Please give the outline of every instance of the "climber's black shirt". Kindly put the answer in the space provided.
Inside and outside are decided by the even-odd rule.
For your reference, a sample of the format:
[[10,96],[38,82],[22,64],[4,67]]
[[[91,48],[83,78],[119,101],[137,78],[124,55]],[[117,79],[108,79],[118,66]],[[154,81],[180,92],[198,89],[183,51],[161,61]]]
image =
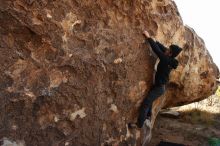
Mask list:
[[155,77],[155,85],[159,85],[166,84],[169,80],[169,75],[172,69],[176,69],[178,62],[175,58],[171,57],[168,56],[164,54],[167,48],[160,43],[159,42],[155,42],[152,38],[147,38],[148,42],[149,42],[152,49],[156,54],[159,57],[160,61],[157,67],[157,69]]

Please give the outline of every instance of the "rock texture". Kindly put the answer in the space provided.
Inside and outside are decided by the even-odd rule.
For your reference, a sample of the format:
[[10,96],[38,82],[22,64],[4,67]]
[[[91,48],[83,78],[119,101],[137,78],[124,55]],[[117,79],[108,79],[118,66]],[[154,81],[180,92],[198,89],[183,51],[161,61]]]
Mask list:
[[184,26],[174,1],[168,0],[94,0],[0,0],[0,118],[0,137],[21,145],[32,146],[68,146],[129,145],[140,145],[140,131],[132,133],[126,128],[126,123],[136,120],[138,106],[151,87],[152,83],[153,70],[156,59],[150,52],[150,47],[144,44],[144,39],[141,32],[146,29],[155,38],[168,46],[172,43],[178,44],[184,49],[179,57],[180,65],[176,71],[171,74],[166,94],[155,102],[153,114],[154,121],[159,110],[163,107],[180,105],[203,99],[211,95],[216,88],[216,78],[218,74],[218,70],[211,58],[203,42],[191,28]]

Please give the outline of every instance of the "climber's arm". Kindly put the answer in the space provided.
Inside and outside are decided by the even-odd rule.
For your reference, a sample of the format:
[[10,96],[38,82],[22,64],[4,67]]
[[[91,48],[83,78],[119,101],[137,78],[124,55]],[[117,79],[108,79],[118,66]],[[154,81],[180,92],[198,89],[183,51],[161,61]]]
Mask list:
[[158,57],[162,60],[166,59],[167,58],[160,48],[155,41],[151,38],[147,38],[148,41],[152,49]]
[[[167,58],[163,52],[154,40],[152,39],[147,31],[144,31],[143,34],[148,41],[152,49],[157,55],[160,59],[161,60],[167,60]],[[162,44],[159,45],[161,45],[165,48]]]
[[162,44],[160,42],[156,41],[156,43],[159,47],[162,52],[165,52],[166,51],[166,47]]

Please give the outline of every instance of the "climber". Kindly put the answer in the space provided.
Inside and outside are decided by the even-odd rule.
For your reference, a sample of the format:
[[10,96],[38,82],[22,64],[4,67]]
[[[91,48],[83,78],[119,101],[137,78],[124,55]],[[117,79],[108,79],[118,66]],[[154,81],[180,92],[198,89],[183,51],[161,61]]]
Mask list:
[[[152,105],[154,101],[155,100],[159,97],[164,94],[165,90],[165,86],[169,79],[169,75],[172,69],[176,69],[178,65],[178,61],[175,58],[182,50],[179,46],[175,45],[171,45],[168,50],[165,46],[158,42],[155,42],[153,38],[150,38],[149,33],[146,31],[143,32],[143,33],[147,41],[150,45],[152,49],[159,58],[160,61],[159,62],[157,66],[157,68],[155,76],[154,84],[150,91],[149,92],[147,97],[143,100],[139,110],[139,116],[136,125],[139,129],[140,128],[143,126],[144,122],[148,123],[152,123],[150,121],[151,115]],[[149,121],[144,121],[147,120]]]

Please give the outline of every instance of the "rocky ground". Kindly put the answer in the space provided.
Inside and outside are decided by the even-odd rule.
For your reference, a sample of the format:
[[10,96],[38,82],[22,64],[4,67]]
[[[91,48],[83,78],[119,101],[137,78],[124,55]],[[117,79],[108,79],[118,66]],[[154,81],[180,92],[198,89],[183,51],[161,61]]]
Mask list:
[[213,96],[203,101],[180,107],[178,107],[170,109],[172,111],[177,111],[181,114],[178,116],[174,116],[170,115],[160,114],[159,115],[155,123],[155,126],[153,130],[153,135],[152,139],[151,144],[150,146],[156,146],[161,140],[165,141],[183,144],[191,146],[208,146],[208,140],[211,138],[220,138],[220,98],[217,96]]

